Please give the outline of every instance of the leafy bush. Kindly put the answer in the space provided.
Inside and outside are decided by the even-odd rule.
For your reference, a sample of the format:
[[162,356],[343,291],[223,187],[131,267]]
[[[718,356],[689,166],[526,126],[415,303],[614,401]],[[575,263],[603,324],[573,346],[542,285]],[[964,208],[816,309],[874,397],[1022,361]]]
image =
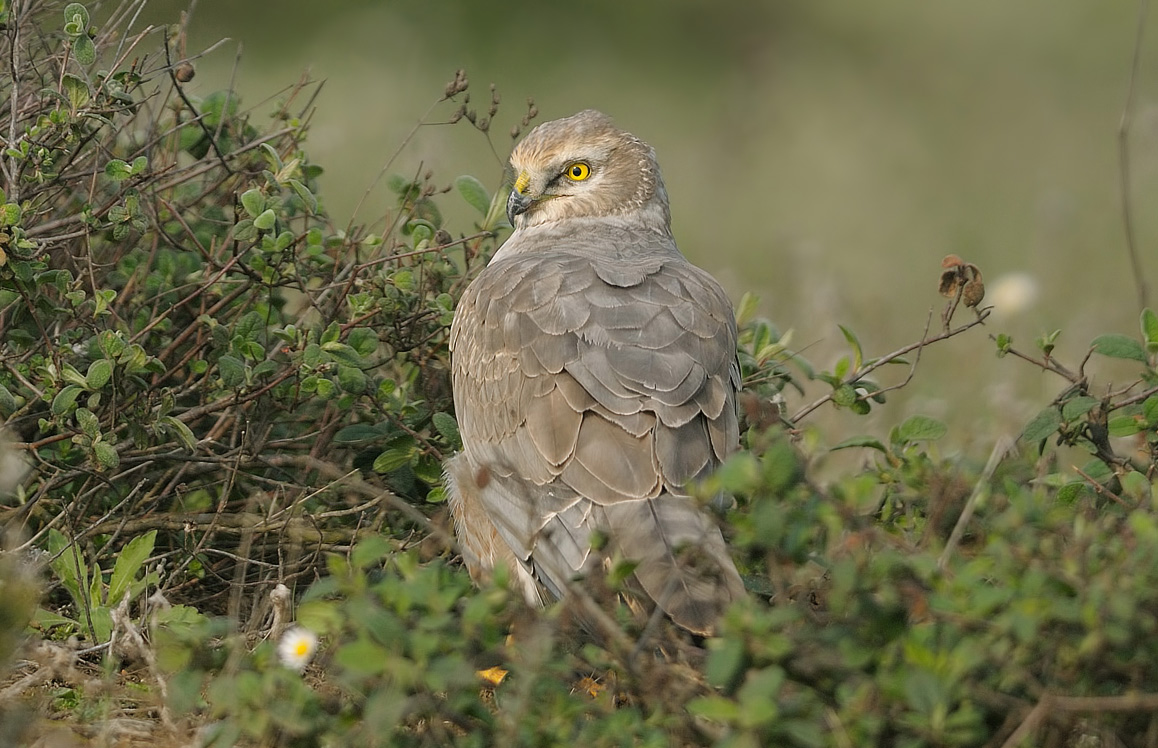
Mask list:
[[[855,331],[841,327],[850,350],[829,372],[810,365],[745,296],[739,307],[746,446],[701,488],[707,497],[722,487],[738,498],[724,526],[752,596],[729,611],[717,636],[697,643],[659,620],[640,622],[615,602],[618,573],[576,587],[561,605],[530,611],[500,578],[476,590],[458,564],[442,507],[440,461],[459,446],[446,373],[446,334],[458,292],[497,245],[504,197],[465,175],[443,189],[433,175],[390,181],[395,200],[380,235],[329,220],[304,146],[314,99],[306,84],[293,88],[264,121],[227,90],[193,96],[181,28],[130,36],[127,5],[96,27],[86,7],[42,4],[18,16],[5,10],[7,49],[18,57],[0,116],[0,132],[15,134],[3,154],[4,195],[0,207],[0,412],[9,441],[0,439],[0,490],[13,494],[2,511],[11,549],[0,557],[0,657],[21,657],[0,688],[4,701],[70,716],[78,731],[96,720],[105,743],[124,737],[124,714],[144,708],[153,739],[215,745],[629,745],[820,746],[1153,745],[1158,729],[1157,591],[1158,317],[1144,309],[1140,336],[1102,335],[1074,369],[1054,358],[1059,334],[1044,335],[1031,355],[996,334],[998,355],[1024,359],[1065,379],[1062,392],[1027,426],[1019,447],[999,441],[986,465],[940,454],[945,424],[914,415],[881,436],[853,433],[830,447],[806,419],[828,403],[856,415],[878,408],[914,375],[922,350],[986,323],[981,271],[956,257],[946,258],[939,289],[950,298],[938,329],[887,355],[870,356]],[[489,137],[499,96],[482,115],[470,107],[468,80],[459,72],[441,97],[450,114]],[[311,637],[288,668],[277,650],[293,620],[321,638],[310,665]],[[1128,386],[1108,387],[1093,370],[1106,356],[1128,361],[1138,375]],[[26,711],[6,705],[0,715],[0,742],[31,740]],[[818,483],[821,465],[837,449],[863,452],[862,466]],[[445,224],[439,205],[459,198],[477,211],[478,223],[467,232]],[[38,610],[29,571],[39,558],[48,583]],[[954,323],[961,301],[975,318]],[[515,133],[537,115],[531,104]]]

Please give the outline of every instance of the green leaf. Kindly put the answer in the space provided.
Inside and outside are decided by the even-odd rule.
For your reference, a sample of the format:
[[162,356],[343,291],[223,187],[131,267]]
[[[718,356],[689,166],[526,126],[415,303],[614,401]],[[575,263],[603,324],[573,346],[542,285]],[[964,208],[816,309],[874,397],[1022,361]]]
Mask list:
[[352,676],[380,676],[386,663],[399,660],[396,656],[392,658],[390,652],[363,636],[349,643],[338,647],[334,657],[334,662],[340,667],[343,672]]
[[779,438],[770,446],[761,459],[763,478],[761,486],[774,495],[780,495],[781,491],[798,480],[801,466],[795,449],[787,438]]
[[316,213],[318,209],[318,201],[316,197],[306,186],[296,179],[290,179],[286,182],[306,206],[310,214]]
[[119,455],[113,446],[104,441],[100,441],[93,444],[93,450],[98,466],[104,469],[115,469],[119,464]]
[[1067,422],[1072,421],[1083,416],[1099,404],[1100,400],[1087,396],[1079,396],[1066,401],[1062,406],[1061,418]]
[[1129,471],[1120,477],[1123,493],[1132,498],[1137,502],[1149,501],[1152,490],[1150,482],[1142,473],[1135,471]]
[[358,569],[368,569],[375,566],[379,566],[383,559],[395,552],[396,548],[394,544],[384,536],[376,534],[368,534],[359,539],[351,552],[350,559],[351,565]]
[[211,130],[215,130],[223,118],[232,118],[236,116],[240,107],[240,98],[235,91],[225,90],[220,90],[211,93],[204,97],[201,103],[201,108],[203,123]]
[[236,339],[247,342],[253,342],[258,341],[261,335],[265,330],[266,326],[265,319],[262,314],[256,311],[251,311],[243,316],[236,325],[233,332]]
[[0,384],[0,416],[8,417],[20,408],[20,403],[12,393],[2,384]]
[[1084,494],[1089,491],[1085,483],[1081,481],[1071,481],[1060,487],[1056,496],[1058,502],[1062,504],[1072,504],[1080,498]]
[[1056,346],[1057,341],[1062,331],[1059,329],[1049,333],[1044,333],[1035,340],[1035,345],[1047,356],[1051,355]]
[[412,449],[408,446],[389,449],[379,454],[375,459],[372,466],[374,471],[381,474],[390,473],[410,463],[412,455]]
[[853,386],[848,384],[843,384],[835,388],[833,395],[833,400],[836,405],[844,407],[848,407],[857,401],[857,394]]
[[1117,334],[1106,334],[1095,338],[1091,345],[1094,352],[1108,357],[1138,361],[1143,363],[1147,362],[1147,356],[1141,344],[1135,339],[1125,335]]
[[275,213],[272,209],[268,209],[253,219],[253,226],[257,229],[263,231],[272,230],[276,224],[277,217]]
[[351,346],[346,343],[336,342],[327,342],[322,344],[322,350],[328,353],[337,361],[346,363],[353,366],[360,366],[365,363],[361,355]]
[[100,433],[100,425],[98,417],[90,410],[86,408],[78,408],[75,415],[82,432],[91,439],[95,439]]
[[1099,458],[1093,458],[1080,468],[1084,476],[1100,482],[1108,481],[1114,474],[1113,469]]
[[745,292],[736,308],[736,319],[738,327],[743,327],[755,318],[759,302],[759,297],[751,292]]
[[718,468],[713,477],[719,483],[722,490],[728,493],[737,493],[749,491],[759,478],[760,467],[756,457],[750,452],[742,451],[729,456],[722,465]]
[[77,36],[86,33],[90,22],[89,14],[86,8],[83,4],[74,2],[67,5],[64,9],[64,32],[70,36]]
[[110,578],[107,600],[109,607],[115,607],[119,605],[143,565],[152,554],[155,545],[156,529],[140,535],[136,536],[123,547],[117,555],[117,559]]
[[48,551],[53,557],[49,564],[55,575],[69,593],[78,612],[85,608],[85,592],[88,588],[88,567],[77,546],[69,542],[61,532],[54,528],[49,531],[47,542]]
[[88,368],[85,380],[87,388],[91,390],[99,390],[105,386],[110,380],[114,369],[113,362],[108,359],[101,358],[92,362]]
[[231,355],[222,355],[218,361],[218,370],[223,382],[226,387],[237,387],[244,383],[245,379],[245,368],[243,363],[237,358]]
[[95,643],[104,643],[110,640],[113,627],[111,617],[111,611],[109,607],[93,607],[90,613],[94,631]]
[[53,415],[60,416],[69,412],[75,404],[77,399],[83,390],[80,386],[74,385],[68,385],[59,392],[54,398],[51,405],[51,411]]
[[740,706],[735,702],[721,696],[709,696],[691,699],[685,707],[689,713],[695,716],[718,722],[726,723],[736,721],[740,716]]
[[848,356],[842,356],[837,362],[834,367],[832,374],[833,379],[839,382],[842,382],[852,367],[852,363]]
[[451,447],[456,450],[461,448],[462,444],[458,425],[456,419],[450,415],[444,412],[435,412],[432,417],[432,422],[435,428]]
[[468,204],[475,208],[483,217],[487,214],[491,200],[486,189],[478,179],[469,175],[463,175],[456,178],[454,182],[456,188]]
[[258,231],[252,219],[243,219],[235,224],[233,231],[234,239],[239,242],[250,242],[255,241],[258,237]]
[[898,427],[896,432],[897,442],[904,443],[920,441],[934,441],[944,436],[947,431],[946,424],[936,419],[921,415],[914,415],[909,418]]
[[509,183],[500,188],[492,197],[490,204],[480,227],[486,231],[492,231],[497,228],[510,226],[506,211],[506,206],[510,191]]
[[148,167],[148,157],[142,155],[134,159],[131,166],[132,175],[138,175],[144,173]]
[[857,371],[861,368],[863,361],[863,355],[861,343],[853,331],[843,325],[838,326],[852,350],[854,355],[852,365],[853,371]]
[[844,440],[829,449],[833,451],[844,449],[862,447],[876,449],[883,453],[888,454],[888,450],[880,440],[874,437],[868,436],[855,436]]
[[1126,415],[1114,416],[1108,419],[1108,431],[1110,436],[1115,437],[1123,437],[1132,435],[1138,433],[1144,429],[1144,426],[1137,417]]
[[0,226],[11,226],[16,225],[20,222],[22,215],[22,211],[19,205],[15,203],[5,203],[0,208]]
[[354,394],[360,394],[365,391],[367,384],[367,378],[364,372],[358,367],[339,365],[337,379],[339,387],[344,391]]
[[82,35],[75,39],[73,49],[73,54],[78,63],[84,66],[92,65],[96,59],[96,53],[95,46],[91,38],[86,35]]
[[1057,431],[1062,422],[1061,416],[1056,407],[1050,406],[1040,412],[1027,424],[1020,437],[1031,444],[1036,444],[1047,438]]
[[246,191],[240,197],[240,201],[244,209],[250,218],[256,218],[264,212],[266,208],[266,199],[263,193],[258,189],[254,188]]
[[1158,315],[1151,308],[1146,308],[1141,312],[1140,324],[1143,337],[1146,342],[1146,348],[1149,353],[1153,354],[1158,353]]
[[87,83],[84,79],[72,74],[64,74],[61,79],[61,84],[64,92],[69,101],[70,105],[73,110],[79,109],[88,103],[91,97],[91,93]]
[[164,431],[169,434],[176,436],[185,448],[190,451],[195,451],[197,440],[191,429],[183,422],[172,416],[166,416],[160,419],[160,423]]
[[379,338],[377,333],[373,329],[366,327],[360,327],[351,329],[347,338],[349,345],[361,356],[368,356],[372,354],[377,350],[379,343]]
[[1149,397],[1143,404],[1143,415],[1149,427],[1158,426],[1158,394]]
[[98,289],[94,295],[94,317],[98,317],[107,313],[109,306],[115,298],[117,293],[115,289]]
[[56,626],[65,625],[70,625],[76,627],[79,631],[80,625],[76,620],[40,608],[33,614],[30,624],[40,630],[45,631]]
[[746,660],[744,642],[737,638],[730,638],[719,640],[718,646],[713,646],[706,665],[705,676],[711,685],[722,690],[727,693],[735,689],[744,673],[744,665]]
[[434,235],[435,229],[428,221],[417,219],[406,224],[411,229],[407,232],[411,235],[414,245],[416,246],[424,242],[428,242]]
[[66,382],[84,388],[88,387],[86,378],[79,373],[72,365],[66,362],[61,365],[60,375],[62,380]]
[[114,159],[104,165],[104,175],[118,182],[131,177],[133,172],[131,166],[120,159]]

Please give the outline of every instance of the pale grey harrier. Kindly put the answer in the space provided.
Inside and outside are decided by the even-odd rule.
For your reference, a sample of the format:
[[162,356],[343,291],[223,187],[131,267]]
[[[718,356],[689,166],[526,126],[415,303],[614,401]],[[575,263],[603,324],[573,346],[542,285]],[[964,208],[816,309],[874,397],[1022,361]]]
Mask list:
[[[515,180],[507,208],[515,230],[461,297],[451,332],[453,387],[464,450],[446,465],[450,502],[465,562],[476,580],[504,562],[532,603],[563,596],[567,582],[589,570],[595,558],[617,555],[637,562],[634,577],[642,591],[681,626],[699,633],[710,632],[725,605],[743,595],[743,586],[716,525],[689,496],[684,486],[714,469],[738,446],[736,332],[731,304],[716,280],[681,256],[671,235],[668,199],[651,146],[616,127],[606,115],[591,110],[535,127],[511,154]],[[602,554],[591,551],[595,534],[608,540]]]

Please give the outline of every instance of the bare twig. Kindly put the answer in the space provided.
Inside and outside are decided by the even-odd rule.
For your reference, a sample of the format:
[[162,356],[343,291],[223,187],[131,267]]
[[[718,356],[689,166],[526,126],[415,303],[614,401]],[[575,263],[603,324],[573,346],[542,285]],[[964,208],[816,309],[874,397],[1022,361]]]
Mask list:
[[[1074,384],[1080,383],[1084,377],[1074,373],[1051,357],[1047,357],[1042,359],[1037,359],[1014,348],[1010,347],[1005,349],[1005,353],[1021,359],[1060,376]],[[996,336],[990,335],[990,339],[996,340]]]
[[[922,336],[921,340],[904,346],[857,369],[846,376],[841,384],[854,384],[882,366],[893,362],[897,359],[912,351],[921,349],[925,346],[956,336],[976,326],[984,323],[990,313],[990,308],[978,311],[977,318],[956,328],[946,330],[932,337]],[[790,422],[796,423],[828,401],[832,400],[835,392],[835,387],[833,392],[828,393],[805,406],[790,418]],[[929,327],[926,323],[926,332]],[[873,393],[869,393],[870,398]]]
[[162,722],[169,730],[175,726],[168,705],[168,683],[157,662],[155,650],[145,640],[129,613],[130,593],[126,591],[124,597],[110,613],[112,619],[114,641],[121,638],[120,647],[130,654],[144,660],[151,675],[157,684],[160,695],[159,713]]
[[1147,307],[1148,291],[1137,249],[1132,213],[1129,159],[1129,130],[1133,113],[1136,84],[1139,71],[1149,0],[1140,0],[1138,9],[1135,42],[1125,104],[1121,116],[1118,131],[1119,174],[1123,223],[1127,249],[1135,282],[1139,310]]
[[1108,489],[1087,473],[1075,465],[1071,468],[1085,480],[1090,487],[1099,495],[1112,500],[1127,509],[1134,509],[1126,501],[1116,494]]
[[996,442],[982,474],[975,484],[973,491],[966,503],[938,560],[938,570],[943,572],[949,560],[963,536],[965,528],[970,520],[980,500],[988,491],[989,483],[999,464],[1015,445],[1015,440],[1003,435]]
[[1125,713],[1158,711],[1158,693],[1134,693],[1117,696],[1062,696],[1046,693],[1041,696],[1038,702],[1013,733],[1002,743],[1002,748],[1015,748],[1023,743],[1052,712],[1078,713],[1120,712]]
[[184,103],[194,115],[193,121],[199,126],[218,158],[219,164],[230,174],[234,173],[218,143],[218,137],[227,118],[228,106],[228,97],[232,95],[232,87],[229,91],[226,102],[222,107],[222,113],[216,133],[212,132],[204,122],[204,115],[188,98],[181,83],[177,78],[176,69],[171,58],[170,39],[166,31],[164,43],[165,54],[168,72],[173,86]]
[[[23,4],[18,0],[13,0],[10,11],[9,32],[9,69],[11,85],[8,143],[9,148],[13,147],[17,139],[19,112],[20,59],[19,61],[20,33],[23,23]],[[9,156],[5,162],[6,166],[6,196],[10,202],[19,203],[20,199],[19,169],[16,156]]]

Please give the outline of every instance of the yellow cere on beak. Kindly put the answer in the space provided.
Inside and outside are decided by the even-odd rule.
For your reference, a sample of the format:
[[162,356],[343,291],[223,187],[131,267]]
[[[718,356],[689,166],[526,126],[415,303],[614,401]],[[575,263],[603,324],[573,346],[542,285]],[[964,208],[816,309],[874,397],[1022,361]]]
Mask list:
[[518,176],[514,184],[514,190],[521,195],[525,192],[529,185],[530,178],[526,171],[522,171]]

